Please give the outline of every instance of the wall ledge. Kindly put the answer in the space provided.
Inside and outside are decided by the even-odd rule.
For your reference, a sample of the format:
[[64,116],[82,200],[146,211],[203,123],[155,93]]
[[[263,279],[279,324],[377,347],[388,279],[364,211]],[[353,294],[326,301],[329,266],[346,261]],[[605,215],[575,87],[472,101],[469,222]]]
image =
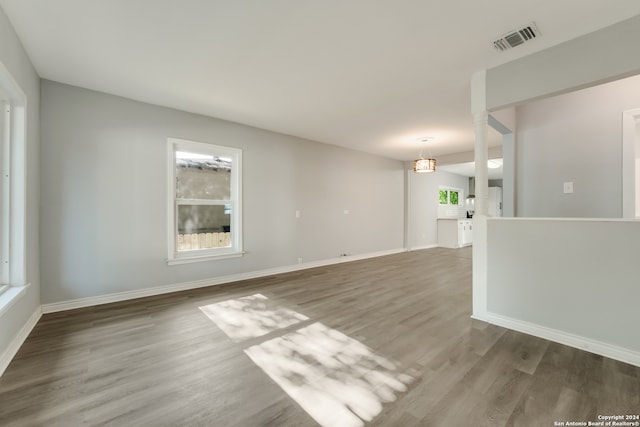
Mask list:
[[11,306],[17,302],[26,292],[26,289],[31,285],[29,284],[22,286],[12,286],[6,291],[0,295],[0,317],[11,308]]
[[474,317],[492,324],[510,329],[569,346],[640,367],[640,352],[635,351],[588,338],[524,321],[488,312],[483,316]]
[[395,249],[351,256],[346,256],[317,261],[237,274],[169,285],[147,288],[136,290],[78,299],[46,304],[42,305],[42,313],[51,313],[94,306],[104,304],[182,291],[252,279],[336,264],[395,254],[405,252],[404,247]]

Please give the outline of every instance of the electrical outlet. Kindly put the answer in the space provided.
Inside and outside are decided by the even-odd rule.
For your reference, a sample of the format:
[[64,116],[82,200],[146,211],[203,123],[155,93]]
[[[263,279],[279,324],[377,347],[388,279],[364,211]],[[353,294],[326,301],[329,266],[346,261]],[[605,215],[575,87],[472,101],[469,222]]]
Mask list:
[[564,192],[564,194],[569,194],[574,192],[573,186],[573,182],[564,182],[563,186]]

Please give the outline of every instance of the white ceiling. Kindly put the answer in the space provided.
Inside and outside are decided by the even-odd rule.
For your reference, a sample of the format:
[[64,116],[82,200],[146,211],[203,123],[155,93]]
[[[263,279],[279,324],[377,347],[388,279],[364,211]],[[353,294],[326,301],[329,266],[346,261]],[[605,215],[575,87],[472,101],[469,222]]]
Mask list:
[[[468,177],[475,177],[475,162],[465,162],[467,163],[462,163],[446,165],[438,165],[437,169],[439,170],[448,172]],[[494,179],[503,179],[503,172],[502,159],[497,159],[500,167],[493,167],[488,169],[488,178],[493,180]]]
[[[234,121],[274,131],[405,160],[414,159],[420,150],[415,139],[428,136],[437,138],[430,146],[433,156],[473,150],[473,131],[470,113],[470,77],[476,71],[498,65],[620,21],[640,13],[639,0],[539,0],[527,2],[508,0],[465,1],[461,0],[321,0],[0,0],[0,4],[13,24],[41,77],[147,102]],[[502,54],[492,49],[491,41],[505,32],[535,20],[542,37]]]

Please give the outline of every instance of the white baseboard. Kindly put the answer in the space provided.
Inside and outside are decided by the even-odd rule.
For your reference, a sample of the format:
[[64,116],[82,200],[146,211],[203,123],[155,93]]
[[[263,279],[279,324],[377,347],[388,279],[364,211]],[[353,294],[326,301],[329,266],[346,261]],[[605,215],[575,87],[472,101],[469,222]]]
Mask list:
[[39,320],[42,315],[41,307],[37,307],[36,309],[27,321],[23,326],[4,352],[0,357],[0,378],[12,360]]
[[440,245],[436,245],[436,247],[444,248],[449,249],[459,249],[465,247],[472,246],[472,243],[467,243],[467,244],[451,246]]
[[46,304],[42,305],[42,313],[50,313],[122,301],[151,296],[199,288],[224,284],[239,281],[275,275],[307,269],[377,257],[405,252],[404,247],[390,250],[358,255],[341,257],[293,265],[212,278],[201,280],[129,291],[111,294]]
[[634,351],[577,335],[535,324],[491,313],[487,313],[481,317],[473,317],[486,322],[531,335],[583,350],[603,356],[640,367],[640,352]]
[[477,313],[475,313],[470,316],[472,319],[482,321],[488,323],[492,323],[487,318],[486,313],[481,314]]
[[426,249],[430,249],[439,247],[438,244],[432,244],[428,245],[425,245],[413,247],[409,248],[409,251],[413,251]]

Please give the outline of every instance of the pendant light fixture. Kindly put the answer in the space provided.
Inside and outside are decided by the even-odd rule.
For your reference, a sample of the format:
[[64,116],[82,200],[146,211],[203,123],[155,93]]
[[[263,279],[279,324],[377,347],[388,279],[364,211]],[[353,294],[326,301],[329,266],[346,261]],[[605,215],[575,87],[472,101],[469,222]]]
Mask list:
[[418,139],[418,141],[421,145],[420,158],[413,161],[413,171],[416,173],[426,173],[435,172],[436,168],[436,159],[432,158],[425,158],[423,155],[423,149],[426,144],[430,142],[433,138],[426,137]]

